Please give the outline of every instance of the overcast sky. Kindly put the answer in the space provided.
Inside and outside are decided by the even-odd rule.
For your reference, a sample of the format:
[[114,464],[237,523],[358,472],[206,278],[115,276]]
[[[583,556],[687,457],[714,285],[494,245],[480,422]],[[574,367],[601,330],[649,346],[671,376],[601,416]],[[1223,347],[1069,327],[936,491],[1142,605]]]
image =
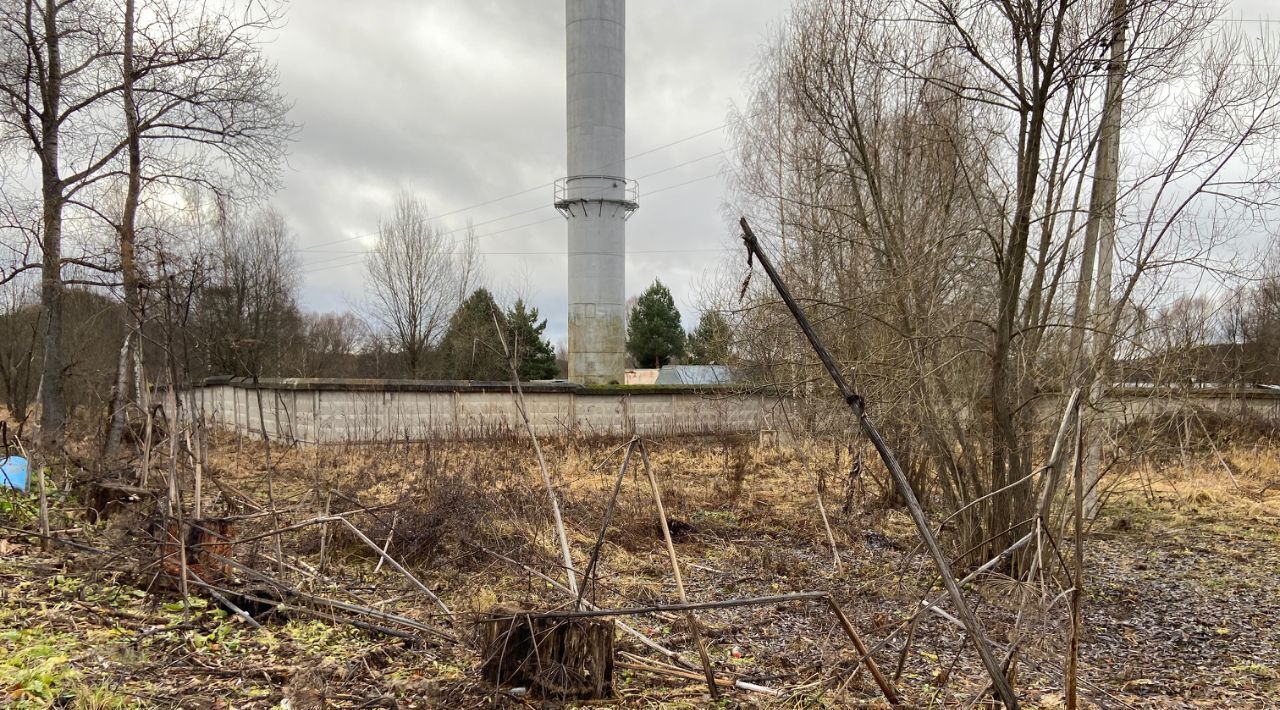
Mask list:
[[[274,204],[286,215],[302,249],[304,307],[318,311],[358,310],[363,296],[361,251],[372,243],[379,215],[386,213],[398,189],[409,188],[421,196],[447,230],[461,230],[473,222],[486,265],[486,284],[502,298],[522,293],[550,320],[547,335],[555,343],[564,337],[566,302],[565,223],[551,205],[553,180],[565,174],[564,0],[299,0],[289,6],[288,23],[266,50],[278,62],[283,90],[295,103],[293,118],[303,124]],[[629,3],[627,22],[627,174],[640,183],[640,208],[627,225],[626,294],[634,296],[657,277],[670,286],[690,328],[696,320],[698,282],[718,264],[732,236],[727,220],[724,150],[730,145],[726,125],[732,105],[743,105],[748,74],[767,32],[778,24],[791,4],[783,0],[647,0]],[[1256,18],[1270,12],[1272,0],[1236,0],[1237,14]]]
[[[361,250],[372,242],[379,215],[385,213],[401,186],[414,190],[448,229],[463,229],[472,221],[486,265],[486,283],[501,297],[521,292],[550,320],[547,334],[554,343],[564,337],[566,302],[565,223],[552,206],[552,180],[565,175],[564,0],[381,0],[362,4],[341,0],[292,2],[287,25],[267,50],[279,64],[283,91],[295,102],[293,118],[303,124],[275,204],[284,212],[302,248],[304,306],[314,310],[344,310],[363,299]],[[727,232],[724,216],[726,125],[731,107],[745,95],[745,79],[765,31],[779,20],[789,4],[778,0],[647,0],[629,3],[627,23],[628,176],[640,182],[640,210],[628,221],[626,291],[630,297],[659,277],[672,288],[689,328],[697,320],[696,281],[719,260]]]

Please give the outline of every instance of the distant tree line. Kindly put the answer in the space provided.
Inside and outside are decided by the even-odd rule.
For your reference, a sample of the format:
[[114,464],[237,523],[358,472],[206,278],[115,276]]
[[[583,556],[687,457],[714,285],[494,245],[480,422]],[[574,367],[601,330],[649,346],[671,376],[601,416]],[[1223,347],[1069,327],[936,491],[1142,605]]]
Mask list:
[[[45,443],[61,445],[69,417],[115,451],[129,419],[139,417],[147,389],[217,375],[253,377],[385,377],[510,379],[497,335],[500,328],[517,358],[518,374],[527,379],[555,378],[560,371],[538,310],[519,298],[502,308],[490,292],[479,287],[473,232],[451,241],[419,200],[405,192],[379,226],[379,239],[366,260],[368,291],[356,313],[308,313],[299,303],[300,271],[297,240],[282,216],[256,203],[276,187],[285,145],[295,132],[274,67],[261,56],[261,35],[282,25],[283,5],[273,1],[253,3],[240,13],[192,0],[59,1],[20,0],[0,8],[0,324],[0,401],[6,416],[22,426],[36,413]],[[34,190],[23,171],[41,175]]]
[[[140,375],[140,383],[196,380],[216,374],[243,377],[346,377],[508,380],[513,376],[502,344],[512,352],[521,380],[555,379],[561,374],[555,351],[545,336],[547,320],[521,297],[503,307],[488,288],[474,287],[455,303],[451,291],[423,289],[421,294],[438,294],[445,302],[427,304],[437,324],[397,325],[374,297],[365,318],[354,312],[316,313],[306,311],[299,302],[300,280],[295,238],[281,216],[267,209],[247,210],[228,208],[214,211],[214,217],[193,227],[191,254],[159,253],[137,303],[142,316],[133,329],[129,310],[110,290],[94,284],[69,285],[63,294],[64,360],[61,367],[66,401],[79,420],[91,424],[112,411],[122,366]],[[30,281],[19,277],[4,289],[0,314],[0,404],[20,424],[35,410],[44,375],[43,341],[48,314]],[[422,301],[405,312],[428,313]],[[125,352],[131,342],[137,345],[134,355]]]
[[504,309],[488,289],[476,286],[478,267],[472,245],[456,248],[441,239],[443,230],[429,221],[424,205],[406,192],[399,197],[390,218],[382,223],[378,241],[367,256],[367,319],[353,313],[304,314],[298,303],[297,266],[292,237],[279,216],[266,212],[244,220],[224,219],[219,237],[219,247],[192,307],[196,349],[192,366],[193,375],[228,375],[248,377],[361,377],[431,379],[510,380],[511,373],[499,332],[514,352],[521,379],[554,379],[559,373],[553,348],[545,338],[546,320],[520,297]]
[[[365,258],[366,292],[353,313],[308,314],[298,301],[300,269],[296,239],[282,217],[261,205],[279,185],[282,159],[296,132],[276,69],[262,54],[262,38],[284,26],[284,2],[267,0],[237,7],[195,0],[18,0],[0,5],[0,343],[0,394],[9,417],[23,424],[35,412],[46,444],[61,445],[69,417],[98,430],[108,454],[117,449],[129,418],[139,416],[148,388],[218,374],[252,377],[317,376],[508,379],[497,333],[505,335],[524,379],[554,378],[561,373],[560,359],[545,338],[546,320],[524,299],[499,299],[482,287],[473,230],[447,230],[414,195],[403,192],[378,227],[378,239]],[[645,357],[668,362],[684,356],[684,333],[669,336]]]

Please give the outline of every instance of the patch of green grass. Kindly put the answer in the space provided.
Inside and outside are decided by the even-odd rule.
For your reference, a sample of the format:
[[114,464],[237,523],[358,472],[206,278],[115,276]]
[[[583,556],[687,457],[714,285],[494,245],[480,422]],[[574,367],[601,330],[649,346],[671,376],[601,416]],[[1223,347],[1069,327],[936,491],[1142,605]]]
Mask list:
[[70,651],[76,640],[72,637],[60,634],[45,634],[33,628],[0,632],[0,648],[5,658],[0,664],[0,687],[4,694],[0,699],[9,708],[41,708],[50,706],[61,695],[64,688],[79,677],[79,673],[69,665]]
[[131,698],[116,692],[105,685],[92,685],[78,684],[70,690],[70,694],[73,698],[69,706],[73,710],[122,710],[137,705]]
[[22,492],[7,488],[0,488],[0,520],[4,520],[8,524],[15,527],[24,527],[38,519],[38,505],[36,497]]
[[694,523],[710,524],[736,528],[739,524],[738,516],[734,511],[724,510],[696,510],[692,517]]

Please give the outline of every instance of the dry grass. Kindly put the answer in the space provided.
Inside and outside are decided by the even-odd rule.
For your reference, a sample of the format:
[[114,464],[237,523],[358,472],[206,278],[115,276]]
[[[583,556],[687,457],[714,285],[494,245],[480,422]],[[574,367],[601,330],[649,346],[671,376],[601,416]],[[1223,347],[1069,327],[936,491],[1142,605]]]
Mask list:
[[[1275,637],[1251,636],[1229,616],[1243,613],[1229,601],[1231,594],[1262,609],[1244,621],[1280,620],[1264,599],[1276,586],[1266,546],[1280,547],[1280,473],[1275,448],[1236,441],[1222,452],[1241,487],[1237,490],[1211,452],[1193,451],[1182,470],[1179,457],[1148,460],[1114,477],[1113,494],[1087,545],[1092,575],[1083,674],[1089,699],[1160,706],[1188,703],[1248,707],[1280,700],[1274,679]],[[878,642],[900,625],[931,575],[907,515],[879,508],[877,484],[867,479],[846,490],[848,453],[829,444],[811,448],[811,469],[826,477],[826,503],[846,567],[836,574],[815,504],[815,486],[791,448],[735,439],[652,442],[651,459],[674,525],[689,596],[697,601],[821,589],[835,592],[869,642]],[[483,551],[494,550],[562,580],[540,475],[526,441],[272,448],[270,472],[283,525],[328,512],[349,512],[351,521],[407,564],[456,611],[480,614],[500,602],[555,609],[567,600],[542,580]],[[511,702],[478,681],[469,644],[390,649],[376,636],[306,619],[276,620],[265,638],[220,619],[200,617],[192,630],[165,637],[172,646],[192,648],[182,635],[224,633],[242,645],[287,635],[286,651],[267,650],[274,677],[209,670],[200,664],[241,668],[243,663],[205,647],[184,666],[246,707],[271,707],[287,693],[291,671],[322,665],[324,657],[381,649],[378,664],[331,673],[319,682],[332,688],[334,706],[358,706],[380,697],[406,705],[467,707]],[[856,660],[828,612],[804,604],[702,613],[713,661],[720,672],[788,691],[783,706],[836,707],[884,704],[864,673],[848,682]],[[589,595],[604,607],[673,602],[676,596],[639,458],[633,459],[601,557],[598,586]],[[315,593],[368,603],[431,623],[441,623],[426,601],[384,564],[352,535],[330,525],[322,546],[319,526],[285,534],[282,544],[291,560],[322,571],[324,579],[289,578]],[[1023,599],[1030,637],[1017,686],[1030,707],[1055,707],[1061,698],[1062,609],[997,576],[975,591],[974,600],[994,639],[1007,640]],[[585,567],[622,457],[616,441],[573,439],[546,444],[560,486],[577,567]],[[917,632],[897,685],[919,705],[964,706],[982,689],[982,672],[952,628],[930,616]],[[209,475],[261,504],[268,498],[264,444],[217,435]],[[627,672],[618,679],[620,705],[700,706],[705,691],[695,682]],[[1225,609],[1198,648],[1216,649],[1208,664],[1180,646],[1160,656],[1171,630],[1153,620],[1151,630],[1132,626],[1145,606],[1163,605],[1170,619],[1208,618]],[[177,691],[147,677],[154,665],[130,661],[126,653],[105,671],[87,671],[74,682],[100,688],[121,673],[135,673],[127,686],[152,699]],[[646,635],[695,659],[687,629],[672,615],[647,615],[632,620]],[[99,620],[91,617],[56,630],[57,648],[70,657],[92,646]],[[138,574],[124,571],[100,580],[92,599],[131,597]],[[237,558],[274,573],[267,539],[239,547]],[[208,515],[243,513],[213,486],[207,484]],[[271,519],[261,516],[239,522],[242,539],[270,530]],[[899,636],[876,657],[892,673],[902,644]],[[0,574],[25,581],[31,574],[13,555]],[[29,595],[6,600],[6,619],[19,620]],[[1170,678],[1216,678],[1208,692]],[[734,694],[734,703],[764,704],[763,696]],[[80,540],[96,543],[98,532],[86,528]],[[1179,606],[1185,597],[1210,601]],[[625,649],[645,651],[623,637]]]

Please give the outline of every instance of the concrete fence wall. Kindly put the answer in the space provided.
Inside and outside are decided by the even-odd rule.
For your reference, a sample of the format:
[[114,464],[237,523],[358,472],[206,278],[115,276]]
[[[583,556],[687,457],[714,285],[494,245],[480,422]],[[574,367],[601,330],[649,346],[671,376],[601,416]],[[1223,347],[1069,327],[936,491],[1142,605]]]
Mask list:
[[1170,392],[1146,393],[1139,390],[1114,390],[1099,409],[1104,418],[1122,422],[1165,414],[1189,411],[1209,411],[1220,415],[1280,422],[1280,391],[1268,389],[1220,388],[1206,388]]
[[[421,440],[456,438],[471,439],[523,434],[523,427],[509,383],[378,380],[265,379],[255,383],[247,379],[213,378],[187,392],[191,405],[203,411],[212,424],[257,436],[263,431],[281,441],[318,442]],[[609,436],[707,435],[756,432],[784,426],[776,395],[729,387],[588,387],[559,384],[524,384],[525,407],[534,430],[543,437],[573,433]],[[1212,411],[1225,415],[1280,421],[1280,391],[1261,389],[1203,389],[1158,392],[1127,388],[1113,391],[1096,413],[1094,421],[1114,427],[1136,419],[1185,410]],[[1035,404],[1041,419],[1049,425],[1056,424],[1062,404],[1060,397],[1046,397]]]
[[[247,433],[266,433],[276,440],[308,442],[423,440],[453,438],[481,438],[523,434],[523,427],[510,384],[501,383],[291,379],[251,381],[216,377],[188,391],[191,405],[203,411],[212,424]],[[560,384],[530,384],[523,387],[526,411],[537,434],[551,436],[573,433],[615,436],[705,435],[752,432],[773,428],[776,397],[728,388],[589,388]]]

